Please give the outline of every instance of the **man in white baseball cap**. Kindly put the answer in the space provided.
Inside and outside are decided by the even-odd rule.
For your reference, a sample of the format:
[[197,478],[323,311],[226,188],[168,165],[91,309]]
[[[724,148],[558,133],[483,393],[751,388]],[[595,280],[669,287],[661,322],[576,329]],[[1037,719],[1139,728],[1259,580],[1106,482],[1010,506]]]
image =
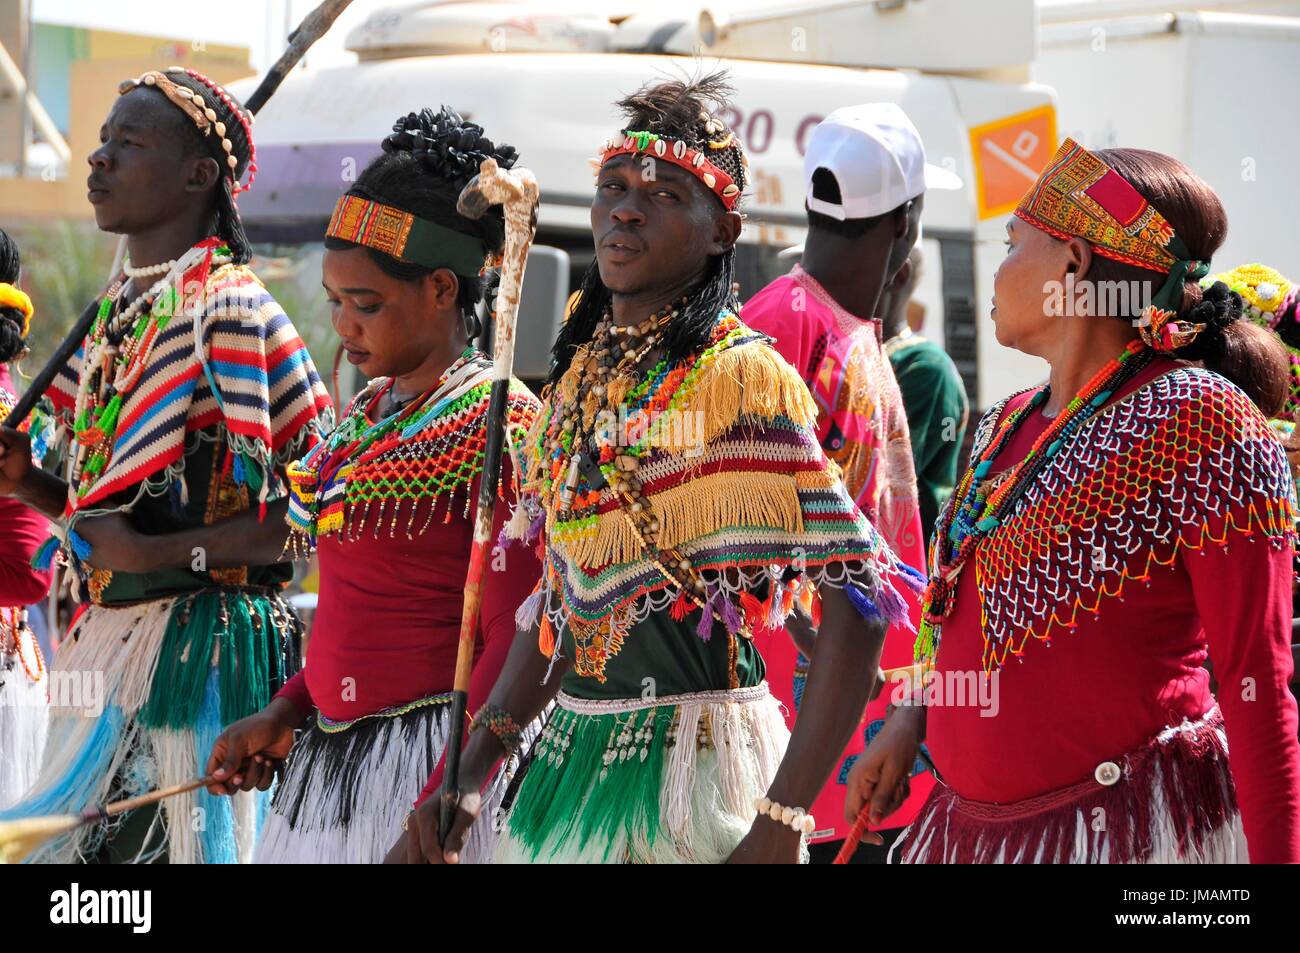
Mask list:
[[[924,148],[913,124],[895,103],[875,103],[837,109],[812,131],[805,154],[808,230],[801,263],[746,302],[741,315],[746,325],[774,338],[776,348],[803,377],[818,404],[818,436],[827,455],[840,465],[847,490],[902,560],[919,569],[924,567],[924,547],[907,419],[898,385],[882,347],[880,322],[875,319],[882,291],[904,264],[919,235],[921,211],[926,187],[961,188],[958,177],[926,162]],[[813,861],[832,859],[850,824],[844,819],[845,777],[874,721],[883,720],[888,691],[869,704],[865,720],[812,810],[819,821],[835,820],[809,838]],[[794,713],[810,647],[800,634],[802,654],[782,632],[763,647],[772,692]],[[892,826],[906,827],[933,783],[926,774],[914,780],[898,778],[889,785],[903,807],[889,819]],[[886,669],[911,664],[911,633],[893,630],[885,641],[881,663]],[[883,860],[881,848],[863,845],[856,859]],[[919,620],[919,605],[909,605],[914,625]]]
[[[926,155],[919,134],[903,110],[894,103],[873,103],[837,109],[817,126],[809,138],[804,164],[808,210],[839,221],[873,219],[923,196],[926,189],[960,189],[963,183],[954,173],[926,161]],[[835,185],[839,200],[830,200],[814,192],[814,176],[823,168]]]

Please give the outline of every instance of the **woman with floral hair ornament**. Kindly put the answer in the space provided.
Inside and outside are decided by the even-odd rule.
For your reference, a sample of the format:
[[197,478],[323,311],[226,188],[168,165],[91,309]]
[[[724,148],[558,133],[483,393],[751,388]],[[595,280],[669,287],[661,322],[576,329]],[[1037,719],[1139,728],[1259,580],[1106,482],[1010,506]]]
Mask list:
[[[1159,153],[1133,149],[1088,150],[1067,139],[1008,222],[1009,251],[995,278],[993,323],[999,342],[1049,361],[1050,384],[1013,395],[990,409],[976,431],[970,467],[937,522],[917,652],[927,670],[911,705],[897,709],[851,774],[848,810],[872,823],[886,817],[923,736],[943,778],[900,842],[904,862],[1121,863],[1300,862],[1300,762],[1295,701],[1289,692],[1294,491],[1282,449],[1268,428],[1288,394],[1286,354],[1274,335],[1242,318],[1242,298],[1221,281],[1201,285],[1227,229],[1226,212],[1212,189],[1181,162]],[[971,674],[993,684],[997,718],[946,694],[944,688]],[[1095,286],[1106,281],[1147,288],[1124,314],[1100,311]],[[1219,691],[1212,694],[1206,656],[1212,660]]]

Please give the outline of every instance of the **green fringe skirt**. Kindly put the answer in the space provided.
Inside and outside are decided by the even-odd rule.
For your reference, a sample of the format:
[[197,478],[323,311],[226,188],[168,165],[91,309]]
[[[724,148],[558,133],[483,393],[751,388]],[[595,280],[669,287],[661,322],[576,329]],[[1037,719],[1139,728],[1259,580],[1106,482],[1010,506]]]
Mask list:
[[723,863],[749,830],[755,815],[754,801],[765,794],[784,753],[789,734],[778,703],[763,684],[756,687],[644,699],[586,700],[560,692],[556,708],[537,745],[504,824],[494,860],[498,863]]

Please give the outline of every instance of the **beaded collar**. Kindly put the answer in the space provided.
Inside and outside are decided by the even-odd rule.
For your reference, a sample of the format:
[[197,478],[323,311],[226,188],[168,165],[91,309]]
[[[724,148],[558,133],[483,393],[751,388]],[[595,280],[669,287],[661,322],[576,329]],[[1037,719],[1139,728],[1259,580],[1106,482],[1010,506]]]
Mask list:
[[1026,457],[995,478],[990,475],[994,463],[1024,422],[1045,404],[1050,394],[1050,387],[1041,388],[1002,423],[995,436],[973,458],[952,498],[954,502],[936,524],[933,546],[934,571],[926,590],[918,639],[921,653],[929,656],[944,621],[952,612],[958,577],[987,536],[1014,512],[1021,498],[1069,440],[1128,381],[1151,360],[1152,352],[1136,339],[1116,358],[1101,368],[1055,418],[1035,442]]
[[[1295,492],[1284,453],[1258,409],[1240,389],[1213,372],[1197,368],[1180,368],[1155,378],[1074,428],[1009,510],[1004,510],[971,555],[980,609],[984,669],[991,672],[1012,656],[1019,658],[1032,638],[1050,645],[1054,634],[1076,630],[1080,613],[1099,617],[1107,597],[1124,597],[1127,583],[1147,581],[1158,566],[1175,567],[1178,554],[1257,535],[1279,547],[1294,539]],[[972,461],[984,460],[998,440],[1005,400],[991,408],[976,430]],[[931,554],[931,581],[941,573],[940,534],[949,531],[960,503],[955,492],[940,517]],[[924,624],[917,641],[917,660],[931,662],[939,649],[942,627]]]
[[[470,486],[481,471],[486,444],[485,417],[491,390],[492,362],[473,347],[466,349],[429,391],[377,421],[373,416],[393,384],[392,378],[375,381],[354,399],[336,430],[307,456],[287,469],[291,490],[288,521],[299,542],[312,542],[318,535],[336,533],[355,540],[369,524],[377,537],[386,516],[389,535],[397,535],[399,518],[405,517],[407,539],[426,532],[443,497],[447,500],[441,522],[451,523],[456,494],[463,493],[463,516],[469,518]],[[511,446],[517,446],[536,415],[537,401],[518,381],[511,381],[506,432]],[[415,527],[417,510],[424,510],[422,526]]]

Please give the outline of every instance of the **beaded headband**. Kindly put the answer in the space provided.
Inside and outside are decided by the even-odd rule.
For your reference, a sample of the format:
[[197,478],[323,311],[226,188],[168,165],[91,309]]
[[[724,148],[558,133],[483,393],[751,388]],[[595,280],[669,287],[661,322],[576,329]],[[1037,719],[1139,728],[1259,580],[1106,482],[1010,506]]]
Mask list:
[[31,320],[34,310],[30,297],[18,287],[10,283],[0,282],[0,307],[14,308],[22,313],[24,318],[22,337],[26,338],[29,332]]
[[[705,151],[692,148],[683,140],[664,137],[651,132],[624,130],[621,139],[611,139],[604,145],[599,162],[600,166],[617,156],[627,154],[649,154],[669,162],[691,173],[716,195],[728,211],[733,211],[739,199],[741,190],[730,175],[710,160]],[[737,145],[734,134],[729,132],[725,138],[716,142],[710,140],[707,147],[711,150],[727,149]]]
[[486,264],[487,249],[481,240],[438,224],[397,208],[348,193],[339,199],[326,231],[325,238],[336,238],[383,252],[396,259],[420,265],[430,269],[448,268],[457,274],[470,277],[478,276]]
[[1207,325],[1180,323],[1173,320],[1181,303],[1185,281],[1202,279],[1209,271],[1209,262],[1192,259],[1188,249],[1159,211],[1115,170],[1074,140],[1067,138],[1013,213],[1025,222],[1064,241],[1074,236],[1088,241],[1095,252],[1110,259],[1168,275],[1165,282],[1143,310],[1140,321],[1142,340],[1157,350],[1172,350],[1189,345]]
[[[230,95],[216,83],[194,70],[171,66],[166,72],[154,70],[145,73],[133,80],[123,81],[119,86],[119,95],[123,95],[142,85],[157,89],[188,116],[206,137],[214,132],[219,136],[227,167],[226,175],[233,181],[232,193],[237,195],[252,188],[256,175],[256,152],[252,136],[252,114],[237,107]],[[234,178],[239,161],[233,150],[233,143],[226,136],[226,124],[218,119],[215,111],[202,95],[174,82],[167,73],[183,73],[208,87],[212,96],[222,102],[237,118],[244,130],[250,151],[248,185],[242,185]]]

